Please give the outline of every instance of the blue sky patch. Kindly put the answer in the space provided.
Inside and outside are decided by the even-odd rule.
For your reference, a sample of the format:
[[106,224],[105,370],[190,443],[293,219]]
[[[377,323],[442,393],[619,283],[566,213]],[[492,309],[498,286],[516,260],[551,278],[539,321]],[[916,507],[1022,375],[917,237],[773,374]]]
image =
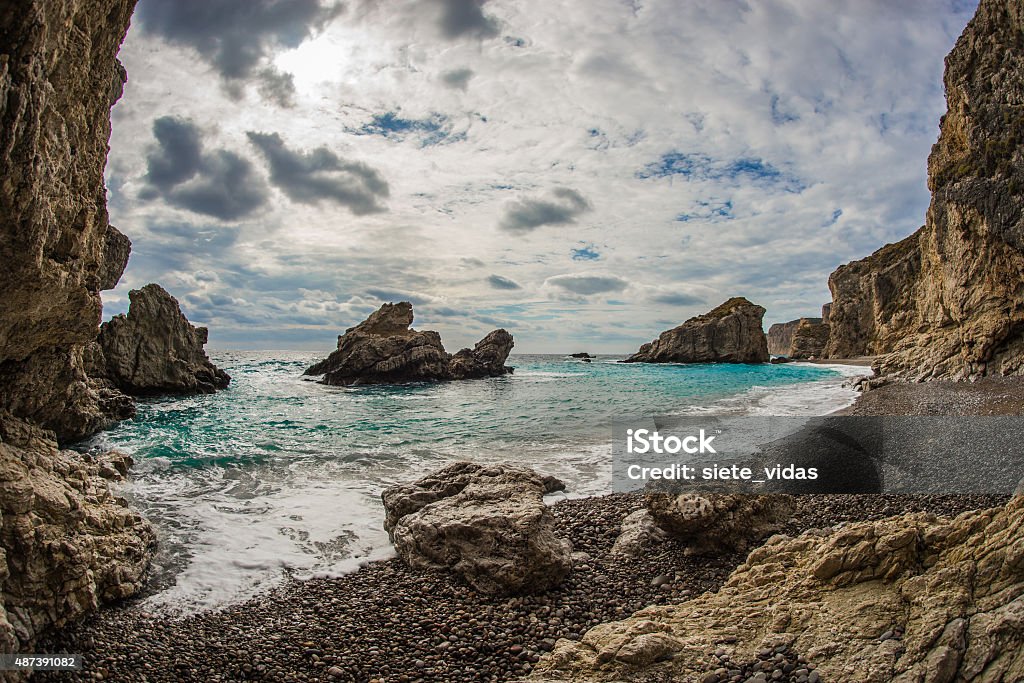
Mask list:
[[453,134],[449,117],[436,112],[427,117],[416,119],[402,117],[398,111],[389,111],[381,114],[376,114],[372,116],[371,120],[352,132],[359,135],[376,135],[397,140],[403,140],[410,135],[414,135],[418,137],[423,147],[449,142],[459,141],[465,138],[465,134]]
[[579,261],[589,261],[598,260],[601,256],[594,245],[588,244],[580,248],[576,248],[571,250],[572,259]]

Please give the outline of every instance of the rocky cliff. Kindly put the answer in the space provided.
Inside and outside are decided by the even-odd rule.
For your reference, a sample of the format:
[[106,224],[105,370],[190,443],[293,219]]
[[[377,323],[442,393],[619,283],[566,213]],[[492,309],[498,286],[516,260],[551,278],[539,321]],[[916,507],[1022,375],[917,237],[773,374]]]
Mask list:
[[580,641],[561,640],[535,669],[534,681],[610,681],[631,680],[732,681],[730,671],[773,660],[777,652],[797,653],[802,659],[789,670],[803,666],[803,679],[855,683],[929,681],[1024,681],[1024,496],[1018,496],[1005,508],[967,512],[952,520],[919,513],[821,531],[811,530],[797,537],[776,536],[749,555],[717,593],[709,592],[683,603],[645,608],[625,620],[603,624],[590,629]]
[[777,323],[770,326],[766,336],[769,352],[771,355],[788,357],[791,350],[793,334],[797,326],[803,318],[781,323]]
[[1024,43],[1019,40],[1024,26],[1024,3],[1020,0],[982,0],[975,15],[946,59],[945,85],[948,110],[940,124],[940,135],[927,161],[932,199],[923,229],[905,241],[884,248],[868,259],[839,269],[830,280],[834,297],[829,354],[886,353],[876,367],[881,373],[912,380],[972,378],[987,375],[1017,375],[1024,372],[1024,195],[1024,158],[1020,151],[1024,136]]
[[695,363],[716,362],[739,363],[760,363],[769,361],[767,341],[762,325],[765,309],[741,297],[733,297],[708,313],[687,320],[682,325],[662,333],[655,341],[642,345],[637,353],[623,362],[676,363]]
[[177,300],[156,283],[129,292],[130,305],[127,315],[118,315],[101,325],[97,341],[86,349],[87,369],[90,376],[107,381],[119,390],[135,395],[209,393],[228,387],[231,378],[211,362],[204,350],[208,335],[207,328],[192,326],[182,313]]
[[463,349],[453,355],[447,354],[437,332],[412,330],[413,312],[411,302],[386,303],[361,323],[338,337],[338,348],[326,359],[308,368],[304,375],[323,376],[322,383],[332,385],[390,384],[424,381],[440,381],[500,376],[513,372],[505,363],[514,344],[512,336],[503,329],[492,331],[471,349]]
[[805,359],[823,356],[830,336],[830,326],[820,318],[801,318],[785,323],[778,323],[770,327],[767,335],[769,354],[794,359]]
[[148,525],[110,494],[107,480],[125,468],[106,456],[102,461],[58,448],[56,437],[71,441],[98,430],[131,406],[124,397],[89,380],[84,370],[83,348],[96,337],[101,313],[100,290],[114,286],[126,263],[131,243],[108,223],[103,178],[112,103],[120,96],[126,73],[115,58],[134,6],[134,0],[27,0],[0,10],[0,258],[4,271],[0,284],[0,542],[4,548],[0,556],[0,649],[26,651],[39,632],[92,610],[101,601],[122,598],[138,590],[154,538]]

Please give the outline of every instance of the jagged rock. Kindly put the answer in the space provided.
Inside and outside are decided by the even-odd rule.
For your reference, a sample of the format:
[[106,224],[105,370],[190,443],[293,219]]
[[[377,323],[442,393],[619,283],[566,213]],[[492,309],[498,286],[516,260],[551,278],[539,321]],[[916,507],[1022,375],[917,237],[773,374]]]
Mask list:
[[778,530],[795,512],[795,503],[791,496],[779,494],[764,495],[742,494],[714,494],[653,492],[647,495],[647,509],[657,526],[688,545],[688,552],[699,554],[749,549]]
[[952,520],[920,512],[873,522],[856,523],[830,531],[808,531],[798,537],[775,536],[752,552],[720,590],[682,603],[644,608],[625,620],[594,626],[578,641],[562,640],[534,667],[533,680],[553,681],[670,680],[701,681],[719,664],[709,653],[720,650],[735,662],[756,661],[762,649],[785,645],[814,663],[821,680],[855,683],[930,681],[1024,681],[1024,497],[1016,497],[1006,507],[965,513]]
[[643,553],[645,549],[666,539],[669,535],[658,526],[650,511],[646,509],[633,511],[622,520],[619,536],[616,539],[610,552],[616,555],[636,557]]
[[55,436],[64,441],[79,439],[134,411],[128,397],[86,376],[84,349],[97,335],[101,311],[100,290],[114,287],[127,262],[131,242],[108,223],[103,175],[110,129],[109,114],[127,76],[115,56],[128,27],[135,0],[27,0],[0,10],[0,205],[0,260],[4,270],[0,289],[0,652],[30,652],[38,634],[88,613],[103,601],[122,599],[138,591],[155,540],[151,527],[110,492],[106,478],[123,475],[129,461],[111,455],[94,457],[59,449]]
[[135,395],[190,393],[210,393],[228,386],[231,377],[211,363],[203,348],[208,338],[207,328],[192,326],[182,313],[177,300],[156,283],[129,292],[129,313],[116,316],[102,325],[95,345],[90,348],[89,370],[93,377],[107,380],[120,390]]
[[578,352],[570,354],[570,358],[585,359],[592,359],[596,357],[586,352]]
[[[1024,76],[1024,46],[1019,39],[1024,25],[1024,5],[1018,0],[983,0],[946,60],[945,87],[948,109],[940,124],[940,135],[928,159],[929,187],[933,195],[923,228],[905,241],[891,246],[879,263],[861,262],[863,286],[880,277],[883,290],[873,303],[842,292],[834,299],[832,355],[842,355],[846,339],[858,341],[872,353],[889,354],[876,365],[880,373],[911,380],[975,378],[986,375],[1019,375],[1024,373],[1024,223],[1020,218],[1024,209],[1024,157],[1018,152],[1024,139]],[[860,324],[848,324],[844,314]],[[864,324],[874,318],[874,328]],[[844,299],[856,305],[842,306]]]
[[824,355],[833,358],[849,358],[882,354],[891,350],[913,320],[912,307],[907,305],[914,297],[914,284],[921,271],[920,230],[902,241],[884,246],[867,258],[841,266],[829,276],[828,285],[833,297],[829,314],[830,332]]
[[657,340],[642,346],[637,353],[623,362],[676,363],[694,363],[717,362],[740,363],[764,363],[769,361],[767,339],[762,327],[762,321],[765,309],[741,297],[733,297],[706,314],[692,318],[677,327],[662,333]]
[[556,536],[554,517],[543,500],[544,494],[564,487],[557,479],[541,476],[529,469],[506,466],[487,466],[459,461],[412,484],[395,486],[383,492],[382,498],[386,513],[385,528],[389,533],[399,556],[412,567],[453,570],[480,592],[501,595],[543,591],[556,587],[571,570],[571,543]]
[[513,370],[504,364],[514,344],[512,336],[503,329],[492,331],[471,349],[462,349],[453,356],[446,352],[438,332],[412,330],[413,312],[411,302],[385,303],[361,323],[338,337],[338,347],[328,358],[313,365],[305,371],[305,375],[323,375],[322,383],[332,385],[392,384],[422,381],[440,381],[501,376]]
[[47,628],[62,626],[96,608],[101,603],[126,598],[139,590],[156,542],[151,526],[110,491],[108,480],[119,480],[126,474],[132,459],[112,452],[96,457],[60,449],[46,432],[0,410],[0,543],[0,577],[3,583],[3,601],[0,610],[0,651],[24,653]]

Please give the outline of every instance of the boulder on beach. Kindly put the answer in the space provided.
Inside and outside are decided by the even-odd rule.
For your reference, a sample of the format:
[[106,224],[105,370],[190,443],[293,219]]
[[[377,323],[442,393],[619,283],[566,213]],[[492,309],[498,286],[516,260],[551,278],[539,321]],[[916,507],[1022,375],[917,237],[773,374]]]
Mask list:
[[129,293],[130,305],[127,315],[119,315],[102,324],[96,342],[86,348],[87,370],[91,377],[108,381],[119,390],[136,395],[211,393],[228,386],[231,377],[211,362],[204,349],[208,339],[208,328],[193,326],[182,313],[177,300],[159,285],[152,283]]
[[463,349],[453,355],[447,353],[437,332],[412,330],[413,310],[410,302],[385,303],[364,321],[338,337],[337,349],[327,358],[308,368],[303,374],[322,377],[321,382],[330,385],[400,384],[412,382],[483,378],[511,374],[512,368],[504,365],[514,344],[512,335],[503,329],[493,330],[471,349]]
[[675,494],[667,492],[654,492],[647,495],[647,508],[655,525],[686,544],[694,554],[726,552],[749,549],[780,529],[795,511],[795,501],[791,496],[780,494],[756,495],[752,494],[698,493]]
[[643,345],[636,354],[628,358],[623,362],[672,363],[766,363],[770,360],[766,336],[761,325],[766,310],[742,297],[733,297],[708,313],[689,319],[680,326],[664,332],[655,341]]
[[557,479],[542,476],[529,469],[509,466],[490,466],[458,461],[411,484],[395,486],[383,491],[382,498],[386,514],[385,525],[400,558],[414,568],[447,569],[459,575],[478,591],[488,594],[507,595],[542,592],[557,587],[570,572],[572,548],[570,542],[555,535],[555,518],[543,500],[544,494],[565,488]]

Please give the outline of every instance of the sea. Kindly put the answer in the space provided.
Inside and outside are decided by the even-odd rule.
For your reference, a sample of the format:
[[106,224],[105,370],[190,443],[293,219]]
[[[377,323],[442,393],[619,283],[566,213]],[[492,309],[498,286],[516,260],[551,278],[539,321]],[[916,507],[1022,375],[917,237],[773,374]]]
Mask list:
[[695,414],[764,415],[820,415],[845,407],[855,400],[848,379],[866,369],[840,365],[622,364],[622,356],[597,356],[589,363],[561,355],[513,355],[508,362],[516,371],[505,377],[457,382],[345,388],[320,385],[301,373],[319,357],[311,353],[282,351],[212,352],[212,360],[232,376],[230,389],[216,394],[139,400],[137,416],[79,445],[84,450],[113,448],[134,456],[132,476],[119,490],[157,529],[160,545],[142,609],[174,613],[211,609],[250,598],[290,577],[299,579],[343,573],[393,553],[383,528],[382,490],[392,484],[412,481],[455,460],[523,464],[566,481],[568,498],[610,493],[612,421],[655,416]]

